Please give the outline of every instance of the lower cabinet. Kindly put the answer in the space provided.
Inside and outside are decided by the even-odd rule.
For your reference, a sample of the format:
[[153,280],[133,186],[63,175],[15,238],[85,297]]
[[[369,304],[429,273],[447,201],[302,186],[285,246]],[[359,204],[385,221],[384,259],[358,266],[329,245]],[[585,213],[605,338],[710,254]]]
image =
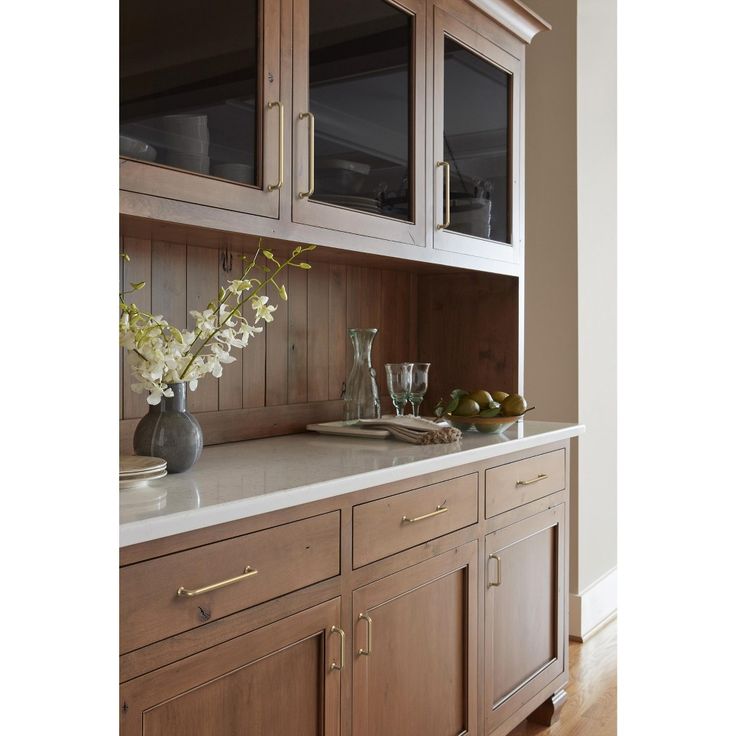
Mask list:
[[121,733],[125,736],[184,736],[247,734],[251,736],[337,736],[339,732],[341,668],[344,664],[344,636],[338,628],[340,624],[340,599],[334,599],[233,639],[126,683],[121,686]]
[[473,542],[355,590],[353,594],[353,736],[453,736],[477,734],[477,568],[477,542]]
[[486,733],[491,733],[564,671],[566,653],[565,578],[565,507],[563,503],[486,535],[485,666],[485,699]]

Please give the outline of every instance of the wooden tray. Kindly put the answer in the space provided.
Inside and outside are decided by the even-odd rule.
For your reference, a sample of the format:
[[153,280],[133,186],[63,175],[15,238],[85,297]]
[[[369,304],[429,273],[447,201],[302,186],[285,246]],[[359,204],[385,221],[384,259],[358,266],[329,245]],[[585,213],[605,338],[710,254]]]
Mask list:
[[359,427],[350,422],[342,421],[327,422],[307,425],[306,429],[312,431],[324,434],[379,439],[385,439],[390,437],[390,431],[383,429],[371,429]]

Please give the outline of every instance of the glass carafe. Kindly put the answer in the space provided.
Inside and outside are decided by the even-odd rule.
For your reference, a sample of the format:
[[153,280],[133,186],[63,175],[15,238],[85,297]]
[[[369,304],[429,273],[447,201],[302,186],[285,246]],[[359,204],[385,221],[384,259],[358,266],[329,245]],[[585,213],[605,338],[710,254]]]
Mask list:
[[375,371],[371,364],[371,351],[372,343],[378,331],[377,327],[364,329],[350,328],[348,334],[352,343],[354,352],[354,362],[347,381],[345,393],[344,417],[345,421],[361,419],[371,419],[380,417],[380,402]]

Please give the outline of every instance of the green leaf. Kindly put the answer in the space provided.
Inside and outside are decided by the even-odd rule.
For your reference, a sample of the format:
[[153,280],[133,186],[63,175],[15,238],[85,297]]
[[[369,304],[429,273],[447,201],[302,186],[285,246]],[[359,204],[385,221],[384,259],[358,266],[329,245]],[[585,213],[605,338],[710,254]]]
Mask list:
[[443,405],[440,403],[435,406],[434,411],[434,415],[438,417],[440,417],[445,413],[445,409]]
[[446,409],[447,413],[451,413],[455,411],[458,406],[460,401],[460,397],[453,397],[448,404]]
[[145,281],[141,281],[141,282],[130,283],[131,288],[135,291],[139,290],[145,287],[146,283]]
[[463,398],[461,397],[466,396],[470,393],[463,389],[454,389],[450,394],[453,399],[457,398],[458,399]]
[[170,326],[169,325],[169,329],[171,333],[174,337],[179,343],[184,344],[184,339],[182,334],[176,327]]

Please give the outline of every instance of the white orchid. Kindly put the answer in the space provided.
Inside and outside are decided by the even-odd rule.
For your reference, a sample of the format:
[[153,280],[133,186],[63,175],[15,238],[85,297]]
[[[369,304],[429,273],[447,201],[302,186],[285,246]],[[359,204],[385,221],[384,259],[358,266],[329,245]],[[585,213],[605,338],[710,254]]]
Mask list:
[[[263,251],[263,256],[275,265],[274,269],[264,268],[256,264],[261,250],[260,245],[252,260],[244,259],[245,265],[241,278],[228,281],[228,288],[221,288],[216,302],[212,302],[202,311],[193,310],[189,313],[194,318],[195,330],[180,330],[168,323],[162,315],[152,315],[125,301],[125,295],[139,290],[145,286],[145,282],[131,283],[131,289],[120,294],[119,342],[128,353],[130,369],[134,380],[130,388],[137,393],[148,392],[147,402],[152,405],[158,405],[163,397],[174,396],[170,384],[186,382],[192,391],[196,390],[199,379],[211,373],[217,379],[223,374],[222,365],[237,361],[230,351],[234,348],[241,349],[246,348],[251,337],[263,331],[263,327],[255,327],[242,315],[241,308],[248,301],[255,313],[254,324],[259,321],[272,322],[277,306],[269,304],[269,298],[261,293],[271,283],[284,301],[287,297],[285,286],[274,280],[288,265],[308,269],[310,264],[294,261],[301,253],[313,250],[315,246],[297,246],[287,260],[281,264],[270,251]],[[247,276],[256,268],[263,270],[266,276],[263,280]],[[121,255],[126,260],[130,260],[126,254]]]

